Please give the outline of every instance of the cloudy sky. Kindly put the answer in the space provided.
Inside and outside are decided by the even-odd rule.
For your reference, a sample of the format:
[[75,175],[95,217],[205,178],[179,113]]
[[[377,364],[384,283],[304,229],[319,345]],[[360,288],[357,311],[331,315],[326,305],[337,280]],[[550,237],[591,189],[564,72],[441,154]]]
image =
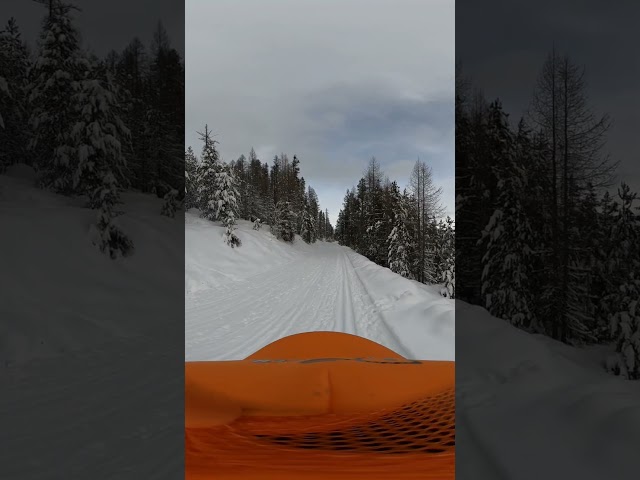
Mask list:
[[[98,55],[103,55],[112,49],[120,51],[137,35],[146,45],[150,44],[153,32],[159,20],[163,22],[174,48],[184,54],[184,2],[180,0],[110,0],[106,1],[84,0],[68,0],[81,8],[81,12],[74,13],[82,38],[84,47],[89,49]],[[32,0],[0,0],[0,23],[3,28],[10,17],[15,17],[24,39],[31,47],[35,48],[35,42],[38,37],[42,19],[48,12],[47,7]]]
[[414,163],[419,157],[432,167],[435,181],[444,188],[443,200],[450,215],[454,212],[454,0],[288,0],[186,0],[186,127],[186,141],[198,153],[202,150],[196,134],[207,123],[220,143],[220,151],[226,162],[248,153],[253,145],[261,161],[271,163],[274,156],[283,152],[300,159],[302,176],[318,193],[322,208],[327,208],[334,224],[346,190],[357,183],[370,157],[375,156],[388,176],[405,186]]
[[527,109],[539,70],[554,42],[559,52],[568,53],[574,62],[586,68],[588,95],[595,112],[609,114],[614,122],[605,149],[613,159],[619,161],[618,180],[624,180],[640,193],[640,136],[637,129],[640,124],[640,57],[636,51],[640,41],[640,29],[636,26],[640,15],[640,2],[633,0],[606,2],[595,0],[568,1],[542,0],[535,2],[520,0],[456,0],[456,57],[461,63],[463,71],[482,89],[489,100],[500,97],[506,110],[517,120]]

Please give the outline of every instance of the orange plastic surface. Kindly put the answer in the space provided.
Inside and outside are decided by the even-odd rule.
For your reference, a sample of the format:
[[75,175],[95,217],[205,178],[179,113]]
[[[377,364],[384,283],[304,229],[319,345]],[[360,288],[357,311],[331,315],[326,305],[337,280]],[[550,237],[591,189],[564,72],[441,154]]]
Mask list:
[[185,459],[187,479],[317,479],[454,478],[455,434],[454,362],[409,361],[382,346],[356,336],[330,332],[318,332],[291,336],[274,343],[242,361],[218,362],[186,362],[185,367]]

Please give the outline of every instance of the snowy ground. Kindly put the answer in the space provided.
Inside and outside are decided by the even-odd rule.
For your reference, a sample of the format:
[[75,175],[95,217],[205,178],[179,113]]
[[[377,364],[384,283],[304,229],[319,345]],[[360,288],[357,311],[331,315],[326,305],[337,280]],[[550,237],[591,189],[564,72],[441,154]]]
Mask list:
[[574,348],[541,336],[532,335],[514,328],[506,322],[490,316],[484,309],[456,301],[456,332],[457,446],[457,478],[482,480],[599,479],[631,480],[640,478],[638,456],[640,441],[640,382],[628,381],[608,374],[602,369],[603,350]]
[[162,201],[150,195],[125,193],[121,226],[134,240],[137,251],[133,257],[114,262],[97,250],[89,240],[96,212],[81,207],[83,203],[33,188],[33,172],[26,166],[13,166],[0,179],[0,216],[3,225],[0,240],[0,383],[0,479],[83,478],[177,478],[183,474],[182,446],[183,432],[183,346],[180,340],[184,329],[182,305],[183,218],[170,219],[159,214]]
[[226,360],[244,358],[260,348],[284,336],[302,332],[328,330],[356,334],[380,343],[407,357],[419,359],[453,360],[455,349],[454,303],[440,296],[435,289],[405,279],[338,244],[322,242],[308,245],[298,237],[292,246],[278,241],[265,225],[260,231],[253,231],[249,222],[239,221],[238,235],[244,244],[240,248],[232,249],[222,242],[222,227],[201,219],[194,213],[187,213],[185,229],[185,353],[187,360]]

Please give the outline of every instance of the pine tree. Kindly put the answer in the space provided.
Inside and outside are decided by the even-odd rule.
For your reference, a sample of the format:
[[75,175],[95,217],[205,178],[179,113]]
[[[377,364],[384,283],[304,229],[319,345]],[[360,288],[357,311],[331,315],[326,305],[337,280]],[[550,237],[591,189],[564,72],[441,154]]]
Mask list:
[[316,242],[316,227],[315,223],[314,218],[310,210],[309,202],[307,201],[304,208],[302,216],[302,222],[301,235],[304,241],[309,244]]
[[19,162],[28,163],[29,158],[26,152],[28,129],[28,118],[26,93],[27,81],[27,73],[29,66],[28,50],[21,37],[15,18],[10,18],[4,30],[0,32],[0,143],[3,147],[0,151],[0,172],[8,165]]
[[201,162],[198,166],[196,175],[197,203],[201,217],[212,221],[216,219],[217,206],[214,202],[216,176],[221,168],[219,155],[215,146],[218,141],[211,139],[211,133],[206,125],[203,133],[198,132],[200,139],[204,143],[201,158]]
[[118,183],[113,174],[108,174],[102,177],[100,186],[96,188],[92,200],[95,205],[100,205],[97,224],[97,234],[94,242],[103,253],[107,253],[113,260],[121,256],[125,257],[131,255],[134,251],[134,244],[122,231],[117,224],[116,219],[122,212],[116,210],[116,205],[122,203],[120,200]]
[[521,195],[525,188],[527,180],[524,172],[515,158],[514,140],[509,128],[506,117],[499,103],[493,103],[491,107],[491,125],[490,130],[492,147],[491,152],[496,158],[491,162],[497,179],[498,195],[496,209],[483,233],[483,240],[486,244],[486,252],[483,258],[483,282],[482,291],[487,309],[495,316],[505,319],[518,326],[529,327],[532,322],[529,276],[532,232],[522,205]]
[[[119,116],[119,105],[110,74],[100,68],[93,68],[79,84],[78,91],[70,98],[75,110],[76,121],[66,135],[67,143],[57,148],[58,157],[64,160],[69,179],[67,185],[74,192],[91,194],[102,182],[102,176],[112,175],[117,184],[118,189],[122,188],[126,160],[123,154],[122,145],[129,135],[129,131]],[[100,206],[92,201],[93,208]]]
[[215,215],[226,229],[225,234],[225,241],[230,247],[241,246],[241,240],[234,234],[236,222],[235,220],[238,210],[238,193],[234,176],[230,166],[224,165],[216,171],[215,180],[214,194],[210,205],[215,208]]
[[184,186],[183,154],[184,142],[184,68],[179,54],[171,45],[163,24],[159,22],[153,36],[146,102],[151,108],[147,111],[145,132],[148,142],[147,154],[153,161],[147,180],[148,190],[157,194],[161,198],[171,187],[183,192]]
[[97,68],[88,71],[86,78],[80,82],[77,93],[70,99],[76,110],[76,121],[67,135],[67,144],[58,148],[59,158],[65,159],[69,181],[66,186],[75,192],[87,194],[89,198],[89,205],[93,208],[99,209],[98,226],[101,236],[100,249],[115,259],[118,255],[127,256],[133,252],[133,243],[116,225],[114,220],[121,212],[114,210],[115,205],[121,203],[120,196],[126,163],[122,150],[122,141],[128,137],[129,132],[119,116],[117,99],[109,73]]
[[633,213],[633,204],[637,197],[636,193],[632,193],[627,185],[623,183],[618,192],[621,203],[617,209],[613,225],[612,235],[615,240],[615,249],[610,255],[612,261],[615,266],[618,287],[616,291],[611,293],[612,311],[610,317],[611,333],[616,342],[616,355],[608,366],[615,373],[631,379],[640,379],[640,309],[638,305],[640,298],[640,278],[637,273],[640,269],[640,228],[638,216]]
[[178,208],[178,202],[177,198],[178,196],[178,192],[176,189],[172,189],[165,194],[164,201],[161,210],[161,214],[170,218],[174,218],[176,211]]
[[198,186],[197,182],[198,162],[192,148],[189,146],[185,153],[185,195],[184,206],[187,211],[198,206],[197,198]]
[[409,254],[411,240],[406,226],[407,222],[407,206],[398,189],[397,184],[393,182],[391,191],[394,214],[394,226],[387,239],[388,245],[388,263],[390,270],[406,278],[412,278]]
[[282,200],[276,205],[277,219],[277,235],[279,239],[289,243],[293,243],[295,238],[295,216],[288,201]]
[[131,134],[131,142],[127,145],[128,169],[128,180],[133,187],[145,192],[151,191],[152,179],[155,175],[155,165],[156,159],[152,157],[151,152],[155,141],[150,135],[152,129],[147,121],[154,116],[150,113],[149,91],[149,72],[148,59],[144,45],[136,36],[115,60],[115,76],[120,88],[123,110],[123,120],[130,130]]
[[451,299],[455,299],[455,234],[454,221],[448,216],[443,227],[442,236],[441,259],[442,257],[442,280],[444,284],[442,295]]
[[77,111],[69,100],[77,93],[78,83],[84,79],[90,63],[80,50],[77,29],[73,26],[70,14],[71,6],[60,3],[55,3],[49,16],[44,20],[41,34],[39,54],[34,64],[30,75],[32,79],[28,88],[31,113],[30,120],[33,136],[30,146],[36,157],[36,165],[41,172],[41,183],[45,186],[51,186],[59,192],[67,194],[74,193],[72,186],[72,168],[65,153],[65,147],[69,146],[68,136],[77,118]]

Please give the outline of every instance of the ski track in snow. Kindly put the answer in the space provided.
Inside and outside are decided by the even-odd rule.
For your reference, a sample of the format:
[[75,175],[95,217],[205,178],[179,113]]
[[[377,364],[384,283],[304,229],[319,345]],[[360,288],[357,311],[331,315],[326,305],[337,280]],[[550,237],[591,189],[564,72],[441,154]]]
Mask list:
[[373,301],[355,270],[348,250],[335,244],[319,243],[315,255],[296,257],[293,261],[273,268],[248,278],[196,293],[187,299],[185,309],[185,347],[187,360],[223,360],[244,358],[260,348],[284,336],[310,331],[329,330],[355,334],[383,344],[403,355],[411,354],[391,332],[378,312]]

